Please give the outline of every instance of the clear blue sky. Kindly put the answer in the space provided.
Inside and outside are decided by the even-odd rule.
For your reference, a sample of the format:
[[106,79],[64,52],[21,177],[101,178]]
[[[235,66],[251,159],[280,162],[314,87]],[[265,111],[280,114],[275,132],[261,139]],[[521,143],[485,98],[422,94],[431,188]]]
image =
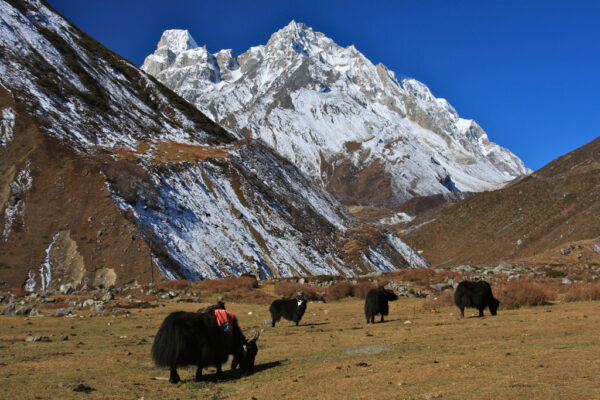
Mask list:
[[141,66],[146,55],[153,52],[163,31],[170,28],[188,29],[199,45],[206,45],[211,52],[230,47],[237,56],[252,46],[266,43],[271,34],[294,19],[322,32],[342,46],[353,44],[374,63],[382,62],[400,77],[412,77],[428,85],[435,96],[447,98],[462,117],[475,119],[487,132],[491,140],[511,150],[533,169],[538,169],[550,161],[600,136],[600,1],[475,0],[347,1],[318,0],[290,1],[233,1],[75,0],[49,0],[50,4],[82,29],[119,54]]

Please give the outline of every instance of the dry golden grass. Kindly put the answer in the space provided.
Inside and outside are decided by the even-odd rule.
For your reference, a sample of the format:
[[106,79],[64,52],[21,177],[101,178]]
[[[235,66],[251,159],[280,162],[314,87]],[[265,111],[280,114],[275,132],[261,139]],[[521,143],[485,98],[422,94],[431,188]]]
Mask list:
[[[161,300],[166,307],[131,311],[131,316],[80,318],[29,317],[0,316],[0,388],[0,398],[13,399],[248,399],[368,399],[377,398],[410,399],[599,399],[597,388],[600,369],[597,333],[600,328],[600,316],[597,312],[598,302],[585,302],[499,311],[496,317],[458,319],[455,307],[441,307],[435,315],[423,309],[423,299],[403,299],[390,303],[388,322],[366,325],[362,314],[363,300],[349,298],[331,303],[310,303],[299,327],[285,320],[273,328],[264,324],[270,317],[266,305],[228,303],[227,308],[236,314],[244,331],[262,329],[255,375],[242,378],[225,367],[225,380],[214,382],[214,370],[205,371],[208,382],[193,382],[194,368],[181,369],[182,384],[172,385],[167,381],[168,371],[153,366],[149,355],[153,336],[166,315],[173,310],[193,311],[208,304],[175,303]],[[96,389],[88,394],[72,392],[79,382]],[[49,337],[52,341],[30,343],[23,340],[28,335]],[[69,341],[58,340],[64,334],[69,335]],[[274,285],[264,285],[271,291]]]
[[[153,160],[157,162],[173,162],[194,161],[212,159],[224,159],[227,155],[227,151],[223,149],[204,145],[195,145],[169,141],[165,142],[159,142],[152,152]],[[122,159],[134,160],[147,153],[152,149],[148,143],[140,142],[135,151],[119,148],[112,151]]]

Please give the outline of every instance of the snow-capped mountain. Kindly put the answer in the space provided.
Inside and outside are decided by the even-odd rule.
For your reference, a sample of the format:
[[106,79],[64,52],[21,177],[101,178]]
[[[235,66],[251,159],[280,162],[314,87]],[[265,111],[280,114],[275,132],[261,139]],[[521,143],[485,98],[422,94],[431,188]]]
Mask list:
[[353,46],[342,48],[331,39],[302,24],[292,21],[289,25],[273,34],[267,44],[251,48],[235,58],[231,50],[222,50],[213,55],[204,47],[199,47],[187,30],[169,30],[164,32],[154,53],[146,58],[142,68],[192,103],[206,114],[241,137],[260,138],[311,177],[317,179],[339,199],[350,204],[397,205],[416,195],[429,195],[450,191],[479,191],[497,188],[506,182],[530,172],[518,158],[508,150],[490,142],[485,132],[475,121],[462,119],[445,99],[436,98],[425,85],[413,79],[398,80],[394,73],[381,64],[374,65]]
[[[0,2],[0,116],[0,287],[23,285],[29,290],[46,289],[68,282],[108,286],[134,280],[149,281],[158,269],[165,277],[196,279],[253,272],[263,278],[306,274],[354,274],[429,264],[387,229],[362,226],[338,201],[299,170],[260,141],[250,139],[238,140],[172,91],[103,46],[54,12],[47,4],[36,0]],[[186,48],[196,46],[192,39],[178,42]]]

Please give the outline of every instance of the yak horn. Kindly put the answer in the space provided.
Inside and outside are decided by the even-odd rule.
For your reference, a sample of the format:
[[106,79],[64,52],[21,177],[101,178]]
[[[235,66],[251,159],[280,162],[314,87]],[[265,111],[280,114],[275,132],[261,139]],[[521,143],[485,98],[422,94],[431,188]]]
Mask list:
[[255,329],[252,337],[249,341],[257,341],[260,335],[260,331],[256,330]]

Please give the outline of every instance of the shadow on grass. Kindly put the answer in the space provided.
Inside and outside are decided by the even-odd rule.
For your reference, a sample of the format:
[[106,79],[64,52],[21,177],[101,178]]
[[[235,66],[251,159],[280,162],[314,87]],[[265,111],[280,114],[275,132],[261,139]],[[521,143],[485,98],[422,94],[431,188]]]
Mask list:
[[315,322],[313,323],[299,324],[299,326],[312,326],[327,325],[331,323],[329,322]]
[[[201,384],[204,382],[225,382],[237,380],[243,377],[240,369],[223,371],[221,379],[217,379],[216,371],[211,374],[203,374],[201,381],[197,382],[195,379],[183,380],[180,382],[186,384],[190,383],[195,384]],[[259,364],[255,364],[254,374],[280,366],[284,362],[288,360],[286,359]]]

